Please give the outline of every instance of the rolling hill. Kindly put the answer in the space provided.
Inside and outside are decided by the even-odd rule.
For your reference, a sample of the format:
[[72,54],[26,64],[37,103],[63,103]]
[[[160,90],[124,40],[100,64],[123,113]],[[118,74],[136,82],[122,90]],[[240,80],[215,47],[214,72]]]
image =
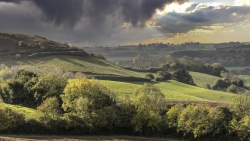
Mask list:
[[[204,101],[213,102],[211,101],[218,102],[223,102],[227,103],[231,102],[232,97],[236,96],[234,94],[206,89],[184,84],[173,80],[169,80],[171,81],[156,83],[151,83],[154,85],[160,88],[164,95],[166,100],[191,101]],[[106,81],[102,80],[98,80],[99,83],[105,86],[110,89],[117,94],[118,98],[122,99],[125,95],[131,96],[132,100],[137,89],[141,87],[144,83],[142,82],[132,83],[122,82]]]

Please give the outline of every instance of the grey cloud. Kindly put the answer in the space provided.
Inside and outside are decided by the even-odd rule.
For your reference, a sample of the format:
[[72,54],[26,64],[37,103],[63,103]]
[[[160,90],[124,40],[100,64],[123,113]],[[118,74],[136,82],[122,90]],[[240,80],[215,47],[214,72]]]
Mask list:
[[194,10],[198,4],[193,4],[184,11],[188,12]]
[[[8,30],[17,32],[22,31],[22,33],[35,34],[40,34],[46,37],[53,37],[52,40],[62,40],[67,39],[73,42],[84,42],[101,43],[111,39],[114,34],[120,33],[122,29],[121,26],[124,22],[129,23],[134,27],[132,28],[144,27],[147,20],[151,19],[155,13],[157,9],[163,9],[165,5],[174,2],[184,3],[187,0],[0,0],[0,7],[2,2],[14,3],[20,6],[25,2],[36,7],[39,14],[35,13],[33,16],[23,15],[21,11],[17,14],[10,9],[2,13],[0,20],[6,22],[0,23],[1,30]],[[25,7],[28,9],[31,7]],[[122,39],[126,41],[126,38]],[[12,16],[16,18],[15,20]],[[39,18],[34,18],[36,16]]]
[[[210,7],[200,9],[195,11],[191,13],[180,13],[172,12],[168,13],[165,15],[156,19],[156,21],[155,25],[160,26],[159,30],[162,32],[167,33],[185,33],[192,30],[202,26],[211,26],[215,24],[224,24],[224,23],[228,24],[233,23],[237,23],[246,20],[248,14],[249,16],[250,12],[250,7],[244,6],[239,7],[235,6],[226,6],[218,8],[217,7],[209,6]],[[191,10],[195,8],[191,6]]]

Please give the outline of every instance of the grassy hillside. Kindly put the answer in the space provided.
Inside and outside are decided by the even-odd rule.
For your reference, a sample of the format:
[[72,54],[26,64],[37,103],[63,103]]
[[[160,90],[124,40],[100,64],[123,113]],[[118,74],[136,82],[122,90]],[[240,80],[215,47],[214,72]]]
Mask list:
[[[187,101],[185,100],[204,101],[227,102],[230,102],[234,94],[227,93],[218,91],[209,90],[189,85],[184,84],[173,80],[170,81],[157,83],[151,83],[154,85],[160,88],[161,90],[164,94],[166,99],[169,100],[182,100]],[[129,95],[133,100],[134,94],[138,88],[139,88],[144,84],[142,83],[129,83],[121,82],[105,81],[99,80],[100,83],[113,91],[118,94],[118,98],[122,98],[126,95]]]
[[141,77],[145,76],[143,74],[127,70],[119,67],[113,64],[103,60],[101,60],[91,56],[82,58],[80,57],[76,57],[60,55],[54,55],[56,56],[45,57],[41,58],[38,60],[35,59],[31,60],[24,64],[24,66],[44,67],[58,67],[65,70],[74,71],[79,71],[88,74],[88,73],[95,74],[108,74],[115,75],[128,76]]
[[210,86],[214,85],[215,81],[217,81],[217,80],[221,78],[219,77],[217,77],[212,75],[196,72],[189,72],[193,79],[197,86],[198,85],[199,87],[203,87],[207,84],[210,84]]
[[238,77],[242,79],[243,79],[245,87],[246,86],[250,86],[250,76],[248,75],[239,75]]
[[35,118],[36,114],[36,110],[29,108],[21,106],[8,104],[3,103],[1,106],[11,109],[16,112],[20,114],[23,114],[26,119],[28,119]]

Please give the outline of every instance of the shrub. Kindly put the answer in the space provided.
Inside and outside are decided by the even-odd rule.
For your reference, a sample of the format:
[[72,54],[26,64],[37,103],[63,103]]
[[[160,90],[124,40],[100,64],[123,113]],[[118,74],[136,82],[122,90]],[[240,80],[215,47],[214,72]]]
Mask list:
[[[169,72],[165,71],[158,71],[157,74],[159,78],[158,80],[160,81],[169,80],[173,77],[172,76]],[[161,78],[161,79],[160,80],[160,78]]]
[[150,73],[149,73],[144,76],[148,79],[152,79],[150,80],[154,79],[154,75]]
[[20,40],[18,44],[20,48],[21,47],[26,47],[27,45],[25,42],[21,41]]
[[215,89],[222,88],[226,88],[231,85],[231,83],[223,80],[221,79],[220,79],[216,81],[212,88]]
[[15,57],[17,59],[21,58],[21,55],[20,54],[16,54]]
[[211,89],[211,88],[210,84],[206,84],[205,87],[207,89]]
[[237,86],[233,85],[231,85],[227,88],[227,92],[233,93],[237,94],[238,92],[238,90]]

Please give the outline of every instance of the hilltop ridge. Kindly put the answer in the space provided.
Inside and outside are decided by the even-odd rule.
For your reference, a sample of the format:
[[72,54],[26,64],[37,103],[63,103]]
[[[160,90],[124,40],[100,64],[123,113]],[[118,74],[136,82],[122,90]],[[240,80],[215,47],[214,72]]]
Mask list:
[[66,43],[60,43],[46,39],[46,38],[36,35],[32,36],[28,35],[13,33],[11,33],[0,31],[0,55],[4,58],[2,58],[0,63],[4,62],[8,60],[16,59],[36,58],[49,56],[54,55],[61,55],[82,56],[88,56],[90,55],[83,50],[75,47],[71,47]]

